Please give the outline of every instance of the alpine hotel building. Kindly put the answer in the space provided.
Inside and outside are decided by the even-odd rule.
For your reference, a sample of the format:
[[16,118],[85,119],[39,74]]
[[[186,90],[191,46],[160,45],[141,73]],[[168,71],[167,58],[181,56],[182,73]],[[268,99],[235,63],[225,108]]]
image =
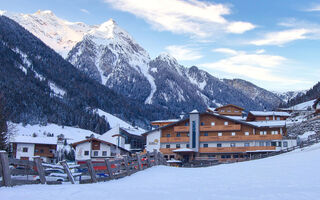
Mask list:
[[237,160],[243,159],[253,154],[277,151],[296,145],[296,140],[287,138],[286,124],[285,119],[290,116],[287,112],[259,111],[253,111],[248,113],[248,118],[243,117],[243,108],[231,104],[214,109],[208,109],[205,113],[200,113],[195,110],[189,113],[189,117],[173,122],[166,124],[144,134],[146,137],[146,151],[160,150],[168,160],[173,159],[179,160],[183,162],[188,162],[194,160],[206,160],[215,159],[220,161]]

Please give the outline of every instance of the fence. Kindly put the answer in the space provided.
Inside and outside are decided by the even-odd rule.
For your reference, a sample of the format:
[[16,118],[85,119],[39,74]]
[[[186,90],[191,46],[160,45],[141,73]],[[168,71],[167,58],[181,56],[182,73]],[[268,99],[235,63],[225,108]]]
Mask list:
[[[40,157],[34,157],[33,161],[8,158],[8,154],[4,151],[0,151],[0,186],[9,186],[29,184],[61,184],[61,182],[65,180],[75,184],[77,178],[80,184],[88,183],[92,183],[111,180],[125,177],[142,170],[158,165],[166,165],[166,161],[161,153],[156,151],[143,154],[137,154],[133,157],[129,156],[124,156],[121,158],[112,158],[104,159],[103,162],[97,162],[90,159],[83,162],[79,165],[68,165],[67,161],[62,161],[55,165],[43,163]],[[47,180],[52,177],[47,177],[46,169],[56,169],[64,172],[65,177],[54,177],[54,180]],[[71,171],[76,168],[81,172],[76,173]]]

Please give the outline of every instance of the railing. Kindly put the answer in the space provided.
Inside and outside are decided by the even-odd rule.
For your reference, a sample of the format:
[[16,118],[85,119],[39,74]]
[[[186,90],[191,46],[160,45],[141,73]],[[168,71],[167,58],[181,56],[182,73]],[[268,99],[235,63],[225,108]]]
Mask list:
[[276,150],[276,147],[274,146],[253,146],[251,147],[214,147],[200,148],[199,151],[201,153],[222,153],[239,152],[256,151],[261,151],[259,150],[268,151],[272,151]]
[[238,135],[232,136],[200,136],[200,142],[213,141],[244,141],[261,140],[281,140],[283,136],[280,134],[276,135],[252,135],[244,136],[246,135],[240,136],[236,136]]
[[[10,186],[28,184],[60,184],[64,181],[69,181],[74,185],[77,177],[79,184],[88,183],[93,183],[101,181],[106,181],[121,178],[130,175],[134,173],[156,165],[167,165],[166,161],[161,153],[156,151],[152,152],[153,153],[148,152],[144,154],[137,154],[133,157],[129,156],[124,156],[121,158],[115,158],[105,159],[101,162],[94,162],[91,160],[85,160],[82,164],[69,166],[66,161],[62,161],[55,165],[43,163],[39,156],[35,157],[33,161],[8,158],[8,154],[4,151],[0,151],[0,176],[2,180],[0,178],[0,186]],[[50,178],[46,175],[46,168],[55,169],[64,171],[63,177],[61,177],[61,181],[56,180],[52,181],[46,179]],[[76,168],[81,172],[75,173],[71,172],[70,168]]]
[[189,126],[174,126],[174,132],[189,132]]
[[160,140],[161,143],[165,143],[176,142],[189,142],[189,137],[161,137]]
[[237,125],[223,125],[207,126],[200,126],[200,131],[237,131],[241,130],[241,125],[239,124],[235,124]]
[[160,148],[160,152],[163,154],[172,154],[173,152],[172,151],[178,148]]

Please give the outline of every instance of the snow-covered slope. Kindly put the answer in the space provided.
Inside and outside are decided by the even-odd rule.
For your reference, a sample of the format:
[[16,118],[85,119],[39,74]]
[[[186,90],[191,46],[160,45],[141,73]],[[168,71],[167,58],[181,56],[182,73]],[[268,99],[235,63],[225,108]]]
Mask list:
[[19,14],[2,11],[1,10],[1,14],[13,19],[40,39],[46,44],[50,47],[55,50],[59,53],[64,57],[66,57],[68,53],[77,42],[81,41],[84,35],[95,26],[90,26],[80,22],[70,22],[57,17],[53,12],[49,10],[41,11],[40,10],[35,13],[31,14]]
[[53,134],[53,137],[57,137],[58,135],[63,134],[68,141],[68,143],[71,143],[75,141],[79,141],[85,139],[86,136],[95,135],[96,137],[101,136],[89,130],[66,126],[60,126],[56,124],[47,124],[46,126],[36,125],[28,125],[24,126],[20,123],[21,124],[16,124],[12,123],[13,131],[14,135],[13,133],[12,137],[19,136],[25,136],[32,137],[34,133],[35,134],[40,138],[47,138],[48,133],[49,134]]
[[316,99],[315,99],[313,100],[312,100],[298,104],[291,107],[288,109],[295,110],[309,110],[307,109],[312,110],[314,109],[312,107]]
[[282,92],[278,92],[274,91],[272,92],[284,101],[284,102],[288,102],[293,99],[300,96],[304,95],[307,91],[308,90],[302,90],[298,91],[294,91]]
[[130,199],[135,200],[147,199],[160,200],[166,199],[171,200],[219,199],[220,200],[282,200],[286,199],[295,200],[315,200],[319,198],[320,190],[320,175],[318,168],[320,161],[320,143],[297,151],[269,158],[239,163],[220,165],[212,167],[202,168],[182,168],[161,166],[153,167],[121,179],[96,184],[74,185],[69,184],[55,185],[27,185],[10,188],[2,188],[0,191],[0,196],[6,199],[44,199],[48,200],[65,199],[104,199],[107,197],[114,200],[126,200]]

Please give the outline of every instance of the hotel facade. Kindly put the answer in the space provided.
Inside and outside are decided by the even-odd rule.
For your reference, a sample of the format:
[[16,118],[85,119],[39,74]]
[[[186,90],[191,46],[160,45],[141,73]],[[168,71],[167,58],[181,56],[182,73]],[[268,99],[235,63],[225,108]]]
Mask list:
[[258,154],[282,150],[296,145],[296,140],[287,138],[286,124],[285,120],[289,115],[283,112],[265,112],[266,116],[263,118],[263,112],[250,112],[250,118],[246,119],[243,115],[243,108],[233,105],[228,105],[215,109],[208,109],[205,113],[200,113],[195,110],[188,114],[190,115],[182,119],[157,128],[144,134],[146,137],[146,151],[160,150],[168,160],[174,159],[184,162],[189,162],[195,160],[216,160],[223,161],[244,159],[254,154]]

